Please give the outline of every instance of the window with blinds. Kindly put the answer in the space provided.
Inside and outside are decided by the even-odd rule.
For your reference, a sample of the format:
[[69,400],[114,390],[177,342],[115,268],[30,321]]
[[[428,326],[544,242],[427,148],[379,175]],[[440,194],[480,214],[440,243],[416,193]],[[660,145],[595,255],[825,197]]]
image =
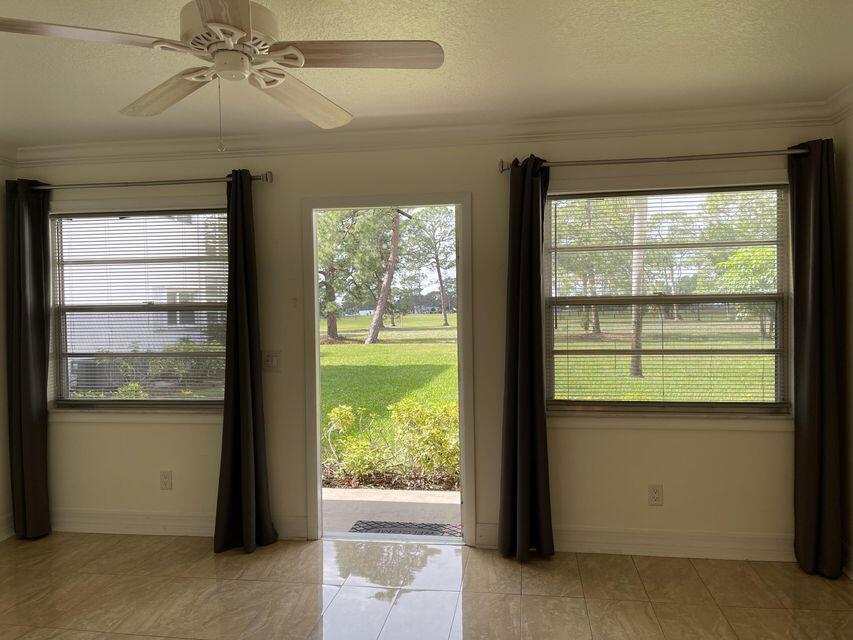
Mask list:
[[786,361],[784,334],[787,188],[777,186],[706,191],[683,191],[553,197],[548,200],[546,247],[548,386],[549,400],[553,405],[623,403],[635,406],[675,403],[689,405],[753,405],[782,410],[787,400]]
[[55,376],[58,401],[184,401],[189,402],[222,401],[224,384],[227,281],[227,240],[226,213],[218,211],[61,215],[52,218]]

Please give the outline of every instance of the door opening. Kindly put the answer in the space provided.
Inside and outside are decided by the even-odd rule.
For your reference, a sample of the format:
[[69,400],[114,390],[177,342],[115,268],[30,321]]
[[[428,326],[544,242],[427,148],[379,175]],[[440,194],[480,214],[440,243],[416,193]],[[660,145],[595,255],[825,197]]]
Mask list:
[[315,451],[318,536],[413,540],[458,543],[463,540],[463,462],[465,418],[460,340],[460,321],[469,310],[460,301],[460,285],[468,282],[459,272],[467,268],[467,256],[460,255],[461,206],[456,204],[380,205],[352,205],[312,207],[314,317],[312,324],[316,373],[316,423]]

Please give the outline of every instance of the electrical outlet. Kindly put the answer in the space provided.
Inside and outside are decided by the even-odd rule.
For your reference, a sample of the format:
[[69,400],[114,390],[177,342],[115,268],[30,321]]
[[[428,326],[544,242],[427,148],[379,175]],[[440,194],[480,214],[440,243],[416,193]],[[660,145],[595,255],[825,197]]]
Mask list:
[[663,506],[663,484],[648,484],[648,506]]
[[173,486],[172,475],[172,470],[160,471],[160,490],[172,490]]

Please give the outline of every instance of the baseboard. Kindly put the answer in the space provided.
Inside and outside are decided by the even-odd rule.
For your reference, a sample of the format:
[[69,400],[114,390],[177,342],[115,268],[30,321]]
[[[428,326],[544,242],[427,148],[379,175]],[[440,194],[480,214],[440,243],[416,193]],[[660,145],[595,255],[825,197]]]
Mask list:
[[[658,530],[585,527],[572,529],[554,529],[556,551],[678,557],[692,557],[722,559],[793,561],[793,536],[784,534],[762,534],[694,531]],[[477,547],[492,548],[497,547],[497,525],[490,523],[477,523]]]
[[100,510],[56,509],[51,512],[51,526],[54,531],[72,532],[153,535],[212,536],[214,528],[214,513],[155,512],[120,510]]
[[[214,534],[214,513],[158,512],[120,510],[96,510],[60,509],[52,511],[51,516],[52,529],[56,531],[73,532],[154,535],[200,536],[209,537]],[[279,516],[274,519],[280,539],[306,539],[306,517]]]
[[7,514],[0,514],[0,541],[4,540],[13,536],[14,532],[13,514],[11,512]]

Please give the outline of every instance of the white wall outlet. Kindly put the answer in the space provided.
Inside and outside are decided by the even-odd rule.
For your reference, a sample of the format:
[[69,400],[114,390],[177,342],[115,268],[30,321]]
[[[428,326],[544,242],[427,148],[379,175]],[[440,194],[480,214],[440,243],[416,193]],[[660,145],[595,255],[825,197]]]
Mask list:
[[648,506],[663,506],[663,484],[648,484]]
[[160,490],[172,490],[173,486],[172,475],[172,471],[170,470],[160,471]]
[[277,350],[262,351],[262,369],[268,371],[280,371],[281,355],[281,351]]

